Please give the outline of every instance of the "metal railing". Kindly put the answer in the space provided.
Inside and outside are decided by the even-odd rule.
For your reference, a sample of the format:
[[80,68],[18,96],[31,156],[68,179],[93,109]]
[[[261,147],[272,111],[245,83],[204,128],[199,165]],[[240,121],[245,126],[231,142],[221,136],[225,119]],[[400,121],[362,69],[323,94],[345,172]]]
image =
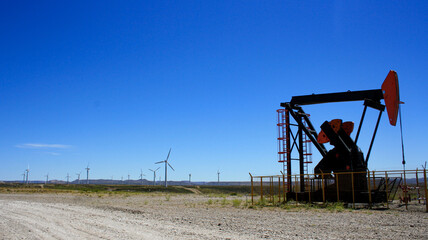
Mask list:
[[[251,182],[251,203],[254,205],[256,201],[266,204],[280,204],[292,200],[296,202],[306,202],[310,203],[315,202],[344,202],[352,205],[352,209],[356,207],[356,203],[361,203],[366,204],[370,209],[375,204],[384,204],[388,209],[391,203],[399,203],[399,205],[408,208],[409,203],[421,205],[425,204],[425,211],[428,212],[427,189],[427,177],[426,169],[420,170],[401,170],[379,171],[353,172],[346,172],[294,175],[289,176],[284,174],[268,176],[253,176],[250,172]],[[288,184],[286,179],[291,179],[292,183]],[[304,182],[300,181],[304,178]]]

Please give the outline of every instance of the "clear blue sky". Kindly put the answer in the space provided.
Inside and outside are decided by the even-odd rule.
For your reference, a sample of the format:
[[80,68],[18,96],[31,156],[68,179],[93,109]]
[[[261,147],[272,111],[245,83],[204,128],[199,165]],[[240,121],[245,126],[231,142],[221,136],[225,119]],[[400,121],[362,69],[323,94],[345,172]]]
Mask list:
[[[0,8],[0,180],[17,180],[30,164],[30,180],[43,179],[48,172],[51,179],[65,179],[68,172],[73,178],[89,164],[92,178],[127,178],[128,173],[136,180],[141,169],[151,179],[149,168],[155,168],[154,162],[164,160],[170,147],[172,148],[170,160],[176,171],[170,171],[169,180],[186,180],[190,172],[194,181],[216,181],[218,169],[222,180],[249,180],[248,171],[257,174],[278,174],[281,166],[277,161],[277,147],[276,110],[281,102],[289,101],[293,95],[358,90],[379,89],[390,68],[397,71],[400,83],[406,152],[407,168],[414,169],[426,161],[427,104],[428,2],[423,1],[256,1],[0,1]],[[390,126],[385,113],[380,125],[369,164],[370,169],[401,169],[401,148],[399,128]],[[339,118],[358,124],[363,108],[362,102],[310,106],[305,109],[318,129],[324,120]],[[366,152],[377,114],[373,109],[367,116],[359,146]],[[314,154],[314,163],[318,162],[321,156]]]

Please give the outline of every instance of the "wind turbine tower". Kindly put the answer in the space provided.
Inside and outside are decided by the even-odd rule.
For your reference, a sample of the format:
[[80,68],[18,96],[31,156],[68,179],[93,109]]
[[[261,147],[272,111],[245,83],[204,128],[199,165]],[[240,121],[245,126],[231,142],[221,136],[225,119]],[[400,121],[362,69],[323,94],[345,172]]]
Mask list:
[[87,173],[87,179],[86,184],[89,184],[89,173],[90,167],[89,169],[89,164],[88,164],[86,169]]
[[140,177],[141,185],[143,185],[143,176],[145,176],[142,171],[142,168],[141,170]]
[[25,170],[23,174],[22,173],[23,177],[23,183],[25,183],[26,175]]
[[165,163],[165,187],[169,186],[167,184],[167,172],[168,166],[174,171],[175,171],[173,167],[168,163],[170,162],[168,162],[171,150],[171,147],[167,156],[166,160],[158,162],[157,162],[154,164]]
[[26,183],[28,186],[29,182],[29,170],[30,172],[29,165],[25,171],[26,171]]
[[189,185],[191,182],[191,174],[189,174]]
[[77,184],[80,184],[80,179],[81,171],[80,173],[76,173],[76,175],[78,176],[78,180],[77,178],[78,181]]
[[46,176],[45,174],[46,179],[45,184],[47,184],[49,180],[48,177],[49,179],[49,172]]
[[218,185],[220,182],[220,173],[218,169],[217,173],[218,177]]
[[156,170],[148,169],[154,173],[154,176],[153,185],[157,184],[156,183],[156,171],[159,170],[160,167],[159,166]]
[[66,176],[67,180],[67,184],[69,184],[69,173],[67,173],[67,178]]

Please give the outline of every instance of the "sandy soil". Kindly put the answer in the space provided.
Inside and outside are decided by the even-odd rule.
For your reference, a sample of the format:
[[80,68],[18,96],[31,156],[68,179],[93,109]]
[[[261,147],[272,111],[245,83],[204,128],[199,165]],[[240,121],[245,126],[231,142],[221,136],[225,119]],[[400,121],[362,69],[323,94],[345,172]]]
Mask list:
[[428,214],[423,212],[422,208],[405,212],[402,208],[384,211],[374,210],[346,210],[339,212],[314,209],[309,210],[295,209],[290,210],[275,208],[250,209],[241,205],[240,207],[232,206],[231,200],[246,197],[228,197],[229,201],[219,197],[196,194],[170,195],[152,194],[114,194],[110,195],[58,194],[13,194],[0,194],[0,239],[161,239],[428,239]]

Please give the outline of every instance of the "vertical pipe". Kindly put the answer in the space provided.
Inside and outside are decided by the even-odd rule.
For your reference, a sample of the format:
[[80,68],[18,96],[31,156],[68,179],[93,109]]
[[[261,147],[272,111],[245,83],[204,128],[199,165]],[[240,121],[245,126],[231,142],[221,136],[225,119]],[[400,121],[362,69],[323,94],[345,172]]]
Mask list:
[[351,176],[352,190],[353,207],[355,210],[355,198],[354,183],[354,172],[351,172]]
[[340,202],[339,197],[339,182],[338,173],[335,173],[336,186],[337,198],[337,202]]
[[388,176],[386,170],[385,172],[385,177],[386,189],[385,187],[386,194],[386,198],[387,208],[389,208],[389,204],[388,199],[389,201],[388,190]]
[[371,187],[371,182],[370,175],[370,171],[368,171],[368,183],[367,187],[368,185],[369,200],[369,207],[371,210],[372,206],[372,202]]

